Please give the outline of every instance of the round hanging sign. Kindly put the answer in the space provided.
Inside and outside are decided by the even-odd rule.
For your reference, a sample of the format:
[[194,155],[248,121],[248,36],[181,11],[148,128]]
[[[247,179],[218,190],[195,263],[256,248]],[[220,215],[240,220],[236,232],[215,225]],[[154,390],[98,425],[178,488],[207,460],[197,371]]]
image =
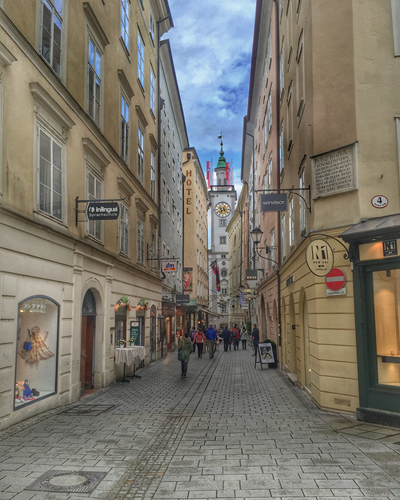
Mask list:
[[325,277],[332,269],[334,261],[333,251],[329,244],[325,241],[321,239],[311,240],[306,250],[306,262],[311,272],[315,275],[319,277]]
[[338,268],[332,268],[332,269],[325,277],[325,281],[328,288],[335,291],[339,290],[344,286],[346,279],[345,281],[345,276],[344,272],[340,269]]
[[387,205],[388,207],[388,198],[382,195],[378,195],[374,197],[373,197],[371,201],[372,205],[376,208],[381,209],[386,207]]

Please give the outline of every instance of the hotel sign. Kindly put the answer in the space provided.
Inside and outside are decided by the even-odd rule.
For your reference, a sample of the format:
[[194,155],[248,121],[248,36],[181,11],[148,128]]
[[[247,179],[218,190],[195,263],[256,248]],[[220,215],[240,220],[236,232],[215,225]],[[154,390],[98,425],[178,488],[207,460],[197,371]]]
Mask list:
[[319,277],[323,277],[330,273],[332,269],[334,261],[334,257],[332,249],[329,244],[325,241],[321,239],[318,239],[311,241],[306,250],[306,262],[311,272],[315,275]]

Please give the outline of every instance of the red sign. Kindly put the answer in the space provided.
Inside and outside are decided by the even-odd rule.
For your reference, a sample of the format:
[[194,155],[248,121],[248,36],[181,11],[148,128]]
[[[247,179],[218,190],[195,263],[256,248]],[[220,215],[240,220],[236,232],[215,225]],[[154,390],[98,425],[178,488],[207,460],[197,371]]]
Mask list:
[[332,269],[325,277],[326,284],[328,288],[335,291],[341,289],[344,285],[346,280],[345,279],[345,275],[343,271],[341,269],[337,268],[332,268]]

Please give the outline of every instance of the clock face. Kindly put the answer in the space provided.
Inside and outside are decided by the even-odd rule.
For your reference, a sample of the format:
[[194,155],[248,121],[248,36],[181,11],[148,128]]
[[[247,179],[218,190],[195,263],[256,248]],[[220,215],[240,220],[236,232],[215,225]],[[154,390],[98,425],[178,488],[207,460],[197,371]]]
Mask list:
[[225,202],[219,202],[216,206],[215,208],[215,212],[217,216],[223,218],[227,217],[230,213],[230,206]]

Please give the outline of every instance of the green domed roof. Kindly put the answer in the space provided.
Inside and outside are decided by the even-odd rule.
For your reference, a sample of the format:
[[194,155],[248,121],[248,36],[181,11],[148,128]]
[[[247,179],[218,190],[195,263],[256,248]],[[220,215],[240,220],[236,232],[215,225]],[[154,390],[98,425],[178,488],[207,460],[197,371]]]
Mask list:
[[226,160],[224,156],[223,146],[222,139],[221,142],[221,146],[220,157],[219,157],[217,166],[216,166],[215,170],[220,169],[226,169]]

